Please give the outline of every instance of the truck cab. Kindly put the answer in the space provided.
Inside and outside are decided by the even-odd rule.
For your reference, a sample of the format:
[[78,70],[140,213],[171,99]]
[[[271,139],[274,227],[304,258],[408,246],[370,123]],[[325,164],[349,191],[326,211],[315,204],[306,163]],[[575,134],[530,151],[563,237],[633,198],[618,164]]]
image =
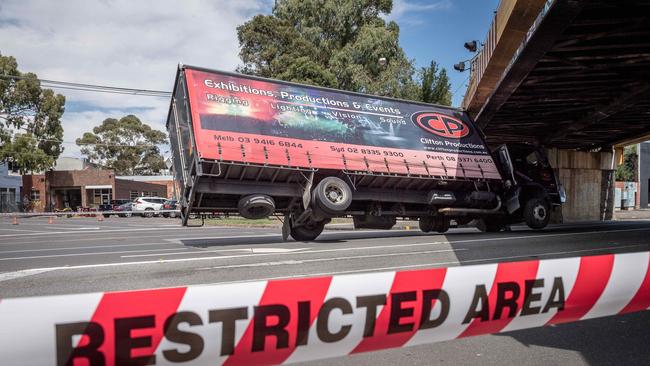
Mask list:
[[504,205],[506,212],[505,216],[495,216],[483,218],[477,227],[484,231],[500,231],[508,225],[521,222],[525,222],[530,228],[537,229],[544,228],[550,220],[551,212],[566,201],[566,194],[550,164],[543,148],[530,144],[519,143],[498,146],[493,153],[504,178]]

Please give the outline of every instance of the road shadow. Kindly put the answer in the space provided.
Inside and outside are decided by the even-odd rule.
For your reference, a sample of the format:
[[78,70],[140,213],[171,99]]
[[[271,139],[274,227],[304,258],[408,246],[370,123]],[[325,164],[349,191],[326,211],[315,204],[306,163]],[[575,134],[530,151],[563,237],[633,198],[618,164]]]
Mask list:
[[511,337],[527,347],[534,346],[568,350],[579,352],[586,362],[593,366],[626,365],[650,365],[650,310],[637,313],[594,319],[572,323],[562,324],[552,327],[535,328],[498,334],[498,336]]
[[[245,237],[221,238],[195,238],[181,239],[180,242],[186,246],[199,247],[228,246],[239,245],[274,244],[301,243],[290,239],[284,242],[279,231],[276,235],[270,234],[264,234],[257,236],[253,235]],[[351,232],[339,232],[333,230],[324,232],[319,239],[312,241],[315,243],[328,244],[345,242],[351,240],[381,238],[396,238],[422,236],[428,236],[418,231],[403,231],[369,232],[362,230]]]
[[[650,228],[650,222],[631,221],[627,222],[618,221],[611,223],[588,223],[576,225],[554,225],[542,230],[533,230],[521,225],[513,226],[512,231],[495,233],[483,233],[473,228],[464,228],[452,229],[444,234],[432,233],[426,234],[416,230],[403,231],[397,230],[388,230],[384,232],[374,230],[370,231],[363,230],[353,231],[326,230],[314,243],[327,244],[346,242],[350,240],[395,238],[418,237],[428,238],[432,241],[449,241],[453,249],[454,241],[471,240],[481,238],[489,239],[501,237],[505,238],[530,235],[540,236],[546,235],[569,234],[591,230],[596,231],[622,230]],[[208,238],[210,237],[180,239],[179,242],[186,246],[204,248],[226,246],[297,243],[291,239],[283,242],[279,229],[271,229],[267,232],[243,237]]]

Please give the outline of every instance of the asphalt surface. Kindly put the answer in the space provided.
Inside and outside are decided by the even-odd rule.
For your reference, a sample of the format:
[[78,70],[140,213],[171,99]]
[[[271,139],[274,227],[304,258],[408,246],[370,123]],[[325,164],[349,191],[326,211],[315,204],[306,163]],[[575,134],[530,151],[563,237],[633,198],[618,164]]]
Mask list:
[[[342,224],[328,230],[315,242],[283,242],[278,228],[215,227],[183,228],[176,219],[110,218],[102,221],[92,218],[58,218],[50,225],[45,218],[24,218],[13,226],[9,218],[0,218],[0,298],[122,290],[309,276],[465,265],[532,259],[541,259],[650,250],[650,221],[635,220],[552,226],[543,231],[531,231],[524,227],[514,227],[512,232],[486,234],[472,228],[453,229],[444,235],[423,234],[416,230],[354,231]],[[625,316],[611,317],[564,325],[469,338],[436,344],[370,353],[309,363],[313,365],[477,364],[580,365],[649,364],[650,311]]]

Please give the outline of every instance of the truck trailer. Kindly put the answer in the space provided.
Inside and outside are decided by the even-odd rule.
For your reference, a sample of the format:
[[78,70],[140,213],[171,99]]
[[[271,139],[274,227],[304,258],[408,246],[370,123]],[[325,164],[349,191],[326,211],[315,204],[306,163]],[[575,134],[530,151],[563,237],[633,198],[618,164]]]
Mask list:
[[505,145],[490,150],[482,133],[464,111],[454,108],[306,85],[179,64],[166,127],[170,137],[174,176],[181,186],[179,201],[182,224],[187,225],[190,217],[218,214],[235,214],[251,220],[277,216],[283,219],[283,238],[290,236],[299,241],[315,240],[333,217],[352,217],[355,228],[391,229],[398,219],[418,220],[421,231],[443,233],[449,229],[451,220],[462,225],[474,220],[482,231],[499,231],[514,223],[524,222],[533,229],[543,229],[547,224],[552,210],[564,201],[563,191],[542,149],[529,144]]

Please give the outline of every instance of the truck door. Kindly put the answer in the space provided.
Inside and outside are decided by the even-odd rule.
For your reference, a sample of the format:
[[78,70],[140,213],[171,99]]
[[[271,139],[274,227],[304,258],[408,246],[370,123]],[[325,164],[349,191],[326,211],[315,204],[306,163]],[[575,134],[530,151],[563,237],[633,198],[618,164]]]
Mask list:
[[543,150],[532,146],[524,145],[513,145],[510,150],[512,160],[514,176],[518,179],[520,186],[528,185],[532,186],[536,186],[545,191],[553,204],[559,204],[563,202],[562,195],[562,189],[549,162],[547,157]]
[[497,150],[497,157],[499,161],[501,168],[502,166],[504,176],[506,179],[510,179],[513,185],[516,185],[516,179],[514,173],[514,169],[511,158],[506,145],[501,145]]
[[497,149],[496,154],[497,158],[502,169],[503,176],[506,181],[510,181],[510,185],[506,184],[507,190],[504,197],[505,199],[505,206],[508,212],[512,213],[520,208],[519,195],[521,190],[517,184],[517,180],[515,176],[515,170],[510,157],[510,154],[506,145],[502,145]]

